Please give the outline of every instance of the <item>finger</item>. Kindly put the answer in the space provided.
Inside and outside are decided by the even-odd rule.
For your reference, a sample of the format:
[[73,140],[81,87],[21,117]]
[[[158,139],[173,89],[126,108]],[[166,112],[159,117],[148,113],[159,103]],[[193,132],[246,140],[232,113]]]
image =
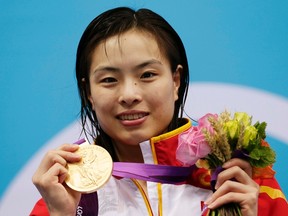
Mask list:
[[224,163],[222,167],[225,169],[232,168],[230,167],[236,166],[240,167],[242,169],[251,177],[252,177],[252,167],[249,162],[242,159],[236,158],[234,158],[230,160],[225,163]]
[[53,164],[55,163],[59,163],[66,166],[67,162],[76,162],[80,160],[81,158],[82,157],[78,154],[73,152],[62,150],[54,150],[47,152],[47,158],[49,162]]
[[67,169],[60,164],[56,163],[48,170],[40,176],[35,176],[33,180],[33,182],[36,186],[42,195],[41,191],[50,191],[49,188],[52,188],[56,186],[54,185],[59,185],[59,183],[62,184],[59,181],[59,176],[67,176]]
[[219,207],[225,204],[230,203],[239,203],[241,209],[249,209],[255,207],[253,206],[257,206],[257,201],[258,199],[253,193],[245,194],[234,192],[230,192],[214,200],[208,206],[209,209],[214,209]]
[[60,156],[57,152],[53,150],[46,153],[39,166],[32,178],[33,183],[36,184],[41,184],[41,182],[43,178],[49,170],[55,164],[59,164],[64,167],[65,167],[67,163],[65,159]]
[[57,150],[61,150],[65,151],[74,152],[79,149],[79,145],[77,144],[66,144],[68,143],[64,144],[58,147]]
[[[47,152],[45,157],[43,157],[48,161],[47,165],[49,166],[49,165],[51,166],[56,163],[59,163],[63,165],[64,167],[67,163],[67,161],[70,162],[75,162],[80,160],[81,158],[81,156],[75,153],[74,152],[79,149],[79,145],[75,144],[64,144],[55,150],[51,150]],[[50,161],[50,165],[49,163]]]
[[[254,196],[250,199],[254,200],[255,196],[257,199],[259,192],[259,187],[256,183],[252,185],[245,185],[238,182],[228,180],[218,189],[213,194],[206,202],[208,204],[215,202],[215,205],[219,203],[219,205],[231,202],[240,202],[241,200],[240,197],[234,197],[234,194],[242,195],[245,194],[246,199],[249,200],[249,196]],[[245,197],[244,199],[242,201],[245,201]]]
[[47,172],[46,174],[47,178],[52,178],[50,179],[52,183],[56,184],[60,183],[61,185],[67,176],[68,175],[68,171],[67,168],[58,163],[55,163]]
[[47,162],[43,164],[49,168],[53,165],[57,163],[58,163],[65,167],[67,163],[67,159],[72,156],[69,156],[70,152],[66,152],[57,150],[52,150],[47,152],[45,157]]
[[76,148],[76,150],[80,147],[72,145],[66,145],[68,144],[64,145],[63,145],[56,150],[52,150],[48,151],[42,160],[39,166],[32,179],[33,183],[36,184],[40,180],[41,176],[47,172],[54,164],[61,164],[64,168],[67,164],[67,162],[71,162],[71,163],[80,161],[81,160],[81,156],[76,153],[72,152],[69,151],[75,151]]
[[70,195],[74,197],[74,199],[78,200],[78,202],[76,200],[76,204],[77,202],[78,204],[81,196],[81,193],[72,189],[65,183],[65,179],[66,179],[68,175],[68,171],[66,167],[64,167],[59,164],[55,164],[47,173],[47,176],[53,176],[58,177],[58,182],[57,182],[57,178],[51,178],[50,181],[55,184],[57,185],[58,184],[61,188],[63,185],[63,187]]
[[58,154],[63,158],[64,158],[66,162],[72,162],[70,163],[77,162],[81,159],[81,156],[75,152],[79,149],[79,145],[77,144],[63,144],[63,145],[59,147],[56,151],[58,150]]
[[233,181],[229,180],[228,181],[224,181],[226,182],[220,186],[222,187],[220,187],[214,192],[214,196],[217,198],[223,195],[232,191],[234,192],[241,193],[248,193],[255,192],[255,194],[258,190],[258,186],[255,182],[255,184],[248,185]]
[[239,182],[243,184],[252,184],[253,181],[247,173],[239,167],[237,166],[235,166],[228,169],[224,170],[220,173],[218,174],[217,181],[215,187],[216,191],[225,181],[229,180],[234,179]]
[[42,161],[40,164],[39,169],[40,173],[42,170],[42,173],[47,171],[52,166],[57,163],[58,163],[65,167],[67,164],[67,162],[76,162],[80,160],[81,158],[81,156],[75,153],[61,150],[51,150],[47,152]]

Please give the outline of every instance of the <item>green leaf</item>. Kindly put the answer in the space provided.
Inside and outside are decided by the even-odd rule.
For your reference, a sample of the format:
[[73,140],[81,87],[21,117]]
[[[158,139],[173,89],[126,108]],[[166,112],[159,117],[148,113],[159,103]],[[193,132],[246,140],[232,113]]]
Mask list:
[[265,132],[267,124],[266,122],[259,123],[259,121],[257,121],[254,125],[254,126],[258,131],[258,136],[259,134],[260,138],[265,139],[266,137],[266,132]]
[[264,146],[258,146],[258,147],[253,149],[250,153],[249,155],[250,159],[249,160],[251,165],[255,167],[265,167],[269,165],[272,165],[275,161],[276,154],[275,153],[270,147]]

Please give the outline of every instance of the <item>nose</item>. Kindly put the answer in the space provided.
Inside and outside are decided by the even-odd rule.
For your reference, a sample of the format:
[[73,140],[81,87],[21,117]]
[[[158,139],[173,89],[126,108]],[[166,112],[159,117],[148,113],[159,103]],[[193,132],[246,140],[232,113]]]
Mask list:
[[119,93],[120,93],[119,99],[119,103],[124,104],[122,105],[130,106],[138,103],[142,100],[141,91],[140,87],[138,86],[137,82],[133,81],[126,81],[123,85]]

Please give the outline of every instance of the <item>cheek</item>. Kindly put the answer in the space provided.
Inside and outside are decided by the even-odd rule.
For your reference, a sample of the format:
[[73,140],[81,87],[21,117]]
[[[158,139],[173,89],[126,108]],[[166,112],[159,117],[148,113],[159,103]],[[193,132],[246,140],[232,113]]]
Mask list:
[[174,112],[175,100],[175,95],[173,91],[156,91],[154,92],[153,93],[154,96],[151,100],[151,109],[159,110],[158,111],[158,113],[167,115],[168,112],[169,114]]
[[94,111],[96,115],[97,120],[102,129],[106,130],[104,129],[108,127],[111,126],[111,121],[114,120],[113,111],[113,105],[106,103],[110,101],[105,99],[99,100],[99,98],[97,103],[94,103]]
[[114,98],[116,97],[112,95],[114,94],[108,94],[98,89],[93,89],[93,90],[89,99],[92,104],[93,109],[97,114],[100,113],[104,112],[106,109],[108,112],[108,108],[110,110],[114,103]]

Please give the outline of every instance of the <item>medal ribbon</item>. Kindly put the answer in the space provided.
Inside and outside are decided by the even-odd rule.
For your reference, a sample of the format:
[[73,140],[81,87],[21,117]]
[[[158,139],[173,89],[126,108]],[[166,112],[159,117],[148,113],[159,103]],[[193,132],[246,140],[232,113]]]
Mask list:
[[189,167],[183,167],[163,165],[147,164],[136,163],[120,162],[114,162],[113,164],[113,168],[112,175],[116,177],[131,178],[148,181],[155,182],[163,183],[174,184],[180,183],[186,181],[188,176],[192,173],[192,170],[196,168],[195,167],[194,165]]
[[[180,183],[186,181],[188,176],[192,173],[193,169],[195,169],[195,165],[188,167],[184,167],[164,165],[146,164],[137,163],[119,162],[113,162],[113,168],[112,175],[116,177],[127,178],[131,178],[148,181],[162,183],[175,184]],[[73,144],[81,144],[85,142],[85,139],[81,139]]]

